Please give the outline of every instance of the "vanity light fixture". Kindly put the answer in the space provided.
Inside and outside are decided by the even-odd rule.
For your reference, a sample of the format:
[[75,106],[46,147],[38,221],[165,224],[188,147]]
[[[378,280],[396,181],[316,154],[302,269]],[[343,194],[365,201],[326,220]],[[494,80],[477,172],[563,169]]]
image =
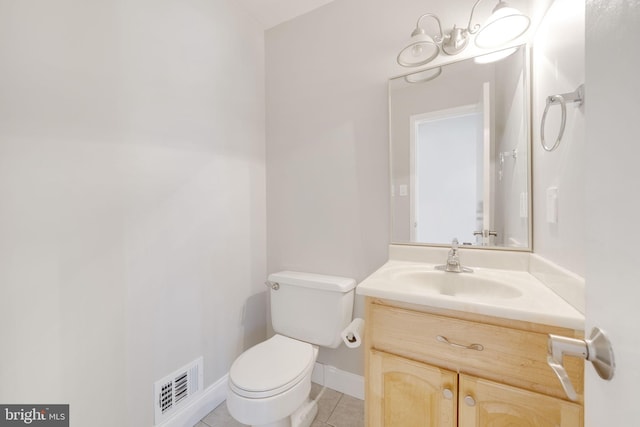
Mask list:
[[526,32],[530,25],[530,18],[514,8],[509,6],[505,1],[500,0],[492,12],[492,14],[479,31],[475,38],[475,44],[481,48],[495,48],[516,39]]
[[[434,13],[428,13],[420,16],[412,33],[410,43],[397,55],[397,63],[406,67],[416,67],[424,65],[435,59],[441,51],[448,55],[457,55],[467,47],[471,35],[475,35],[475,42],[478,47],[485,48],[494,48],[516,39],[526,32],[530,24],[530,18],[514,8],[509,6],[504,0],[499,0],[491,15],[484,25],[476,24],[472,27],[473,16],[476,8],[482,0],[476,0],[471,10],[469,21],[466,28],[458,28],[455,24],[451,31],[447,33],[443,32],[440,20]],[[434,36],[427,33],[421,22],[428,17],[436,21],[439,32]]]

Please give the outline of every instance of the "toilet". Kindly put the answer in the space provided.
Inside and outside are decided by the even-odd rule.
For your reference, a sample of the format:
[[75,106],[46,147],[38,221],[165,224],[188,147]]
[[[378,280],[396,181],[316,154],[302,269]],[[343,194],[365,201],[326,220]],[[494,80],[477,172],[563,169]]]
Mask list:
[[272,324],[275,335],[267,340],[248,349],[237,358],[230,368],[227,393],[227,406],[230,414],[241,423],[258,427],[309,427],[317,413],[317,404],[309,398],[311,387],[311,376],[320,347],[337,348],[342,341],[340,333],[351,321],[356,280],[347,278],[289,271],[283,271],[269,275],[267,284],[270,288],[270,299]]

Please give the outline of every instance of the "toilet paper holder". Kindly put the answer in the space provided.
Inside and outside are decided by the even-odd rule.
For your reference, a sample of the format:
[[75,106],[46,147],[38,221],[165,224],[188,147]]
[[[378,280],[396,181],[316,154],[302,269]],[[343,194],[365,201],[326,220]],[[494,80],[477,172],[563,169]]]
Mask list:
[[356,348],[360,346],[362,342],[363,335],[364,329],[364,320],[360,318],[354,318],[348,326],[341,332],[341,336],[344,343],[348,348]]
[[548,343],[548,347],[547,362],[559,379],[564,390],[570,400],[577,401],[578,396],[564,367],[563,360],[565,355],[580,357],[591,362],[599,376],[606,380],[611,380],[614,374],[615,368],[615,362],[612,347],[610,341],[605,333],[600,328],[593,328],[589,339],[578,339],[549,334]]
[[348,332],[345,337],[346,340],[350,343],[356,343],[357,341],[358,340],[353,332]]

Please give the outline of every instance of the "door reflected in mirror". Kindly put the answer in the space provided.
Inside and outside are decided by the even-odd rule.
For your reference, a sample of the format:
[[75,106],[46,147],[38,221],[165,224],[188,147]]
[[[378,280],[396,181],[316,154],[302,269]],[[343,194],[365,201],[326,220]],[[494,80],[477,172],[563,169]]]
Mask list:
[[498,62],[479,64],[470,59],[439,67],[432,74],[437,76],[426,81],[408,75],[393,79],[389,82],[392,213],[392,243],[449,244],[455,237],[464,245],[483,247],[496,247],[530,250],[530,146],[527,48],[521,45],[515,53]]

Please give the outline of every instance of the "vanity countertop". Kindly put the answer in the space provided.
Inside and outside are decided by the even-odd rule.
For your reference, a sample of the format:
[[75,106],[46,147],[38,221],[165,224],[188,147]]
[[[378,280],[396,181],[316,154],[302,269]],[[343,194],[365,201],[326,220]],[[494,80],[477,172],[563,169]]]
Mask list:
[[584,330],[584,315],[577,310],[535,277],[527,271],[507,270],[473,267],[474,273],[452,273],[435,270],[435,264],[395,260],[390,260],[358,285],[355,292],[359,295],[433,307],[447,309],[568,328],[576,330]]

